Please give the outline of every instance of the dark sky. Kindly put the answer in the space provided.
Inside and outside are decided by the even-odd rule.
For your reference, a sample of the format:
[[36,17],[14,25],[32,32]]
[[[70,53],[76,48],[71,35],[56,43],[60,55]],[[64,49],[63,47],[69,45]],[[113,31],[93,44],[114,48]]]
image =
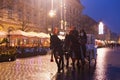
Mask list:
[[112,32],[119,33],[120,35],[120,0],[80,0],[82,4],[85,8],[83,11],[83,14],[86,14],[91,17],[95,20],[98,21],[102,20],[104,24],[108,26]]

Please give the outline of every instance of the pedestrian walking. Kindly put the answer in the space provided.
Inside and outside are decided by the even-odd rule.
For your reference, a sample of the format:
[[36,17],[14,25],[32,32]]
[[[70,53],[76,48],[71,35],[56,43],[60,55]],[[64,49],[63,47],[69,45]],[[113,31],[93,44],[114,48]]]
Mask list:
[[[70,31],[68,36],[67,34],[65,41],[66,39],[66,45],[67,43],[66,47],[68,47],[69,52],[68,50],[69,54],[68,55],[70,54],[70,58],[72,59],[72,65],[74,70],[75,68],[75,64],[77,60],[77,66],[79,67],[81,56],[81,54],[79,46],[80,45],[79,42],[79,34],[75,27],[70,27]],[[68,62],[66,62],[67,66],[66,64],[67,68],[69,64],[69,56],[67,56],[66,60],[67,59],[66,61]]]
[[69,34],[66,34],[64,41],[64,46],[63,47],[65,55],[66,63],[66,68],[70,67],[69,66],[69,60],[71,56],[71,43]]
[[86,50],[87,38],[86,31],[85,33],[84,29],[81,29],[79,35],[80,49],[81,47],[84,59],[87,57],[86,54]]

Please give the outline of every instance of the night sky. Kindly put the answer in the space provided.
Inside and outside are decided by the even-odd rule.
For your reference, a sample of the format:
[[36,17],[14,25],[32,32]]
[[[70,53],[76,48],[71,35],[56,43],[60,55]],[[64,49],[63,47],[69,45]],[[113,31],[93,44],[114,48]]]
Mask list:
[[105,25],[107,25],[112,32],[119,33],[120,35],[120,0],[80,0],[82,4],[85,8],[83,11],[83,14],[86,14],[95,20],[98,21],[102,20]]

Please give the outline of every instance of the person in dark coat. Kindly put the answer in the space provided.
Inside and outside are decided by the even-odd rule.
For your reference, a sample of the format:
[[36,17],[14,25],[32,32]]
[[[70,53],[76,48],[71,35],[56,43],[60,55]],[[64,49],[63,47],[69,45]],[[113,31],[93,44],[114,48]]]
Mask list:
[[[72,60],[72,65],[74,70],[75,69],[75,63],[77,61],[77,65],[79,65],[80,63],[79,61],[80,61],[81,58],[81,52],[80,52],[80,49],[79,46],[80,46],[80,43],[79,43],[79,34],[75,27],[70,27],[70,31],[68,35],[67,34],[65,40],[66,45],[68,47],[68,50],[69,50],[69,54],[67,55],[67,58],[66,58],[67,60],[66,61],[67,61],[67,65],[66,66],[68,67],[69,64],[69,59],[71,57]],[[68,56],[68,55],[70,55]],[[79,67],[79,66],[78,67]]]
[[83,28],[82,30],[81,28],[79,36],[80,40],[81,47],[82,49],[83,57],[86,58],[86,50],[87,38],[87,37],[86,33]]
[[59,71],[63,70],[64,66],[64,61],[63,54],[62,45],[62,41],[59,39],[58,34],[58,29],[56,26],[53,30],[53,35],[50,36],[50,50],[51,48],[53,52],[51,55],[51,57],[53,53],[54,59],[55,57],[55,61],[56,63],[58,68],[58,72],[61,72]]
[[65,55],[66,63],[66,68],[70,67],[69,66],[69,60],[71,57],[71,48],[70,35],[68,34],[66,34],[64,41],[64,46],[63,47]]

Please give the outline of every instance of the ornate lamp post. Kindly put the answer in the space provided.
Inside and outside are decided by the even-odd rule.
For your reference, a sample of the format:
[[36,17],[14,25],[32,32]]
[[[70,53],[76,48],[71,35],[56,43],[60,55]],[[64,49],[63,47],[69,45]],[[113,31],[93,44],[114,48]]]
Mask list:
[[61,32],[66,33],[66,28],[67,30],[66,25],[67,27],[66,14],[66,4],[65,0],[60,0],[60,26]]
[[49,31],[51,32],[54,26],[53,18],[56,14],[55,10],[53,10],[53,0],[51,0],[51,9],[49,13],[49,15],[52,19],[52,28],[50,29],[49,27],[48,30]]

